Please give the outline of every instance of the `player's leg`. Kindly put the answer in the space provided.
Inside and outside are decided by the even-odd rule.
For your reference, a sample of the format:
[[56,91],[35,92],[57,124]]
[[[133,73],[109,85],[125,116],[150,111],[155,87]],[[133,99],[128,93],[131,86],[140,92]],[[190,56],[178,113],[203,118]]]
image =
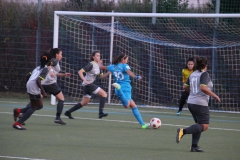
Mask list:
[[22,127],[22,123],[23,123],[34,113],[37,108],[42,108],[43,104],[42,105],[42,100],[40,95],[33,95],[29,94],[31,103],[31,107],[23,114],[22,118],[18,120],[18,121],[13,124],[13,128],[20,130],[24,130],[26,129]]
[[64,113],[65,115],[66,116],[70,119],[74,119],[71,114],[73,112],[79,109],[81,109],[81,108],[89,103],[91,96],[89,95],[84,95],[82,99],[81,103],[78,103]]
[[185,91],[184,90],[181,94],[181,97],[179,101],[179,108],[177,114],[178,115],[180,115],[182,113],[182,109],[184,105],[185,104],[187,99],[189,95],[189,92]]
[[62,121],[60,117],[62,113],[64,105],[64,97],[62,91],[60,92],[56,95],[55,95],[58,100],[57,108],[56,117],[54,121],[56,123],[60,124],[65,125],[66,123]]
[[117,83],[115,83],[111,84],[115,87],[115,94],[118,96],[122,103],[125,108],[127,108],[130,104],[130,102],[125,95],[123,91],[123,88],[126,86],[121,86],[121,85]]
[[99,111],[99,116],[98,117],[100,118],[108,116],[108,113],[104,113],[103,111],[105,104],[105,103],[107,99],[107,94],[104,90],[99,87],[97,87],[99,88],[92,93],[95,93],[100,96]]

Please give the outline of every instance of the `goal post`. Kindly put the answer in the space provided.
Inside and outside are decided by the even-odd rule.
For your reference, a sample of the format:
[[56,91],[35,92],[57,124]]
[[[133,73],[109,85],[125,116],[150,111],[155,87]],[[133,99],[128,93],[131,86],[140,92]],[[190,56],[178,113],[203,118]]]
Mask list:
[[[240,14],[203,14],[169,13],[126,13],[104,12],[82,12],[54,11],[54,34],[53,47],[60,47],[63,51],[63,58],[60,63],[62,71],[72,73],[71,78],[59,78],[58,83],[63,91],[66,101],[76,102],[81,100],[82,94],[81,80],[77,73],[77,71],[86,65],[93,50],[99,50],[105,65],[111,64],[112,58],[121,53],[126,53],[129,57],[129,65],[134,73],[143,76],[143,80],[139,81],[133,80],[132,87],[132,98],[138,105],[155,107],[166,106],[172,108],[177,106],[182,92],[181,71],[185,66],[186,61],[189,57],[204,56],[208,58],[209,62],[208,72],[210,73],[214,86],[214,92],[222,99],[222,103],[217,103],[211,99],[210,104],[210,109],[215,110],[229,112],[240,112],[240,87],[238,81],[240,77],[240,38]],[[111,87],[112,79],[111,78],[101,80],[97,79],[96,83],[108,93],[108,103],[115,104],[121,104]],[[51,96],[51,104],[56,104],[55,96]],[[98,102],[97,96],[93,96],[90,102]],[[156,18],[155,24],[152,24],[151,18]]]

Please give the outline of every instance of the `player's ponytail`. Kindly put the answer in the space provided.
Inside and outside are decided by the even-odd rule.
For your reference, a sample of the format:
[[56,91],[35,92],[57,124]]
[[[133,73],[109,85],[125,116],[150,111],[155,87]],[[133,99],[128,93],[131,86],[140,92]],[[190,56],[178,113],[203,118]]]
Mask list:
[[50,62],[51,58],[51,57],[50,53],[44,53],[41,57],[40,61],[41,63],[40,68],[44,68],[45,66],[46,65]]
[[122,59],[126,59],[128,56],[125,54],[120,54],[120,55],[114,58],[113,64],[119,64],[117,63],[121,62]]
[[208,64],[208,61],[206,57],[196,57],[196,69],[201,72],[203,68],[204,69]]

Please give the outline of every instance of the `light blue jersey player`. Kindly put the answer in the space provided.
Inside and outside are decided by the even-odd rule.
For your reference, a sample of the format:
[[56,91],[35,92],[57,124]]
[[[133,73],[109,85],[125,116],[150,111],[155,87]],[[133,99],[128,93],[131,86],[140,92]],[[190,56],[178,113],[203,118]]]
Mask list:
[[104,66],[100,63],[99,65],[101,69],[110,71],[108,73],[108,74],[112,74],[114,78],[114,82],[116,82],[112,84],[115,88],[115,93],[120,99],[122,103],[125,108],[131,107],[132,108],[132,112],[135,117],[138,121],[144,130],[145,129],[149,126],[149,124],[145,124],[142,119],[141,115],[135,103],[132,99],[131,95],[132,87],[130,83],[131,82],[130,77],[140,80],[141,78],[141,76],[136,76],[131,70],[131,69],[127,63],[128,63],[128,56],[125,54],[120,54],[114,61],[112,65],[106,66]]

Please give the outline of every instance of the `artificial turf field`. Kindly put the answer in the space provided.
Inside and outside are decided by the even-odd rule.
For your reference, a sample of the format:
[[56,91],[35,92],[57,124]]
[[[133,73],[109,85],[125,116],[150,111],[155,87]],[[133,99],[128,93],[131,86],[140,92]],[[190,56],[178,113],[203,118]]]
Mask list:
[[[205,152],[201,153],[193,153],[189,151],[191,143],[191,135],[185,135],[178,145],[175,141],[177,127],[186,127],[194,123],[194,122],[188,110],[183,111],[182,115],[176,117],[176,110],[146,108],[138,107],[145,122],[149,122],[151,118],[156,117],[161,118],[162,124],[161,129],[142,129],[135,119],[130,109],[125,109],[121,106],[115,106],[105,105],[105,112],[110,115],[102,119],[98,119],[98,105],[89,105],[73,113],[74,120],[69,119],[62,114],[62,120],[68,124],[63,126],[53,123],[55,117],[56,107],[49,104],[49,100],[44,100],[44,106],[42,110],[34,112],[36,113],[26,121],[26,126],[27,130],[21,131],[12,128],[13,121],[12,114],[12,110],[18,107],[22,108],[28,103],[28,99],[8,99],[0,98],[0,160],[16,159],[67,160],[188,160],[192,159],[197,160],[240,160],[240,114],[220,113],[211,112],[210,127],[205,133],[203,131],[199,144]],[[66,105],[64,108],[64,112],[71,107]]]

